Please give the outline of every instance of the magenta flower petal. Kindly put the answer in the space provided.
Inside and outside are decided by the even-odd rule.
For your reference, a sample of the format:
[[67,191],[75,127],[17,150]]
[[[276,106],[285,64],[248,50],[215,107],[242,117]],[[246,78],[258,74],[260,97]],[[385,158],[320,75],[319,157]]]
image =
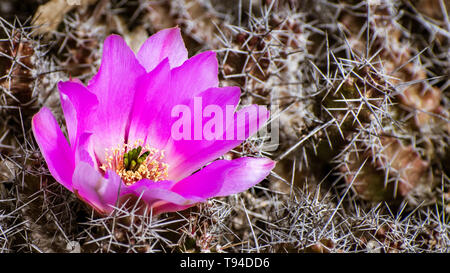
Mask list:
[[[185,177],[206,164],[219,157],[240,144],[247,138],[256,133],[258,129],[266,122],[269,117],[269,112],[264,108],[260,108],[255,105],[250,105],[234,113],[233,124],[228,124],[228,128],[224,129],[224,133],[221,140],[187,140],[175,141],[168,157],[171,158],[171,164],[169,167],[170,178],[177,181]],[[233,131],[232,137],[228,138],[227,132]],[[240,134],[245,135],[245,138],[239,137]],[[244,117],[248,117],[247,122],[241,122],[245,121]],[[247,111],[252,109],[254,111]],[[197,147],[194,149],[191,147]]]
[[169,59],[170,67],[173,68],[181,65],[188,59],[188,53],[181,36],[180,29],[176,27],[175,28],[165,29],[158,32],[153,35],[148,39],[144,43],[137,54],[137,57],[139,61],[145,68],[147,72],[152,70],[167,57]]
[[275,162],[266,158],[254,158],[244,157],[232,160],[218,160],[213,162],[199,171],[177,183],[170,190],[181,195],[188,199],[193,197],[206,199],[211,197],[220,196],[224,196],[241,192],[255,185],[265,178],[275,166]]
[[199,202],[205,202],[206,199],[196,196],[190,196],[190,198],[186,198],[179,194],[171,190],[171,189],[176,182],[170,181],[161,181],[155,182],[147,179],[143,179],[130,186],[126,187],[121,194],[122,196],[133,195],[141,198],[152,210],[152,214],[155,215],[166,212],[171,212],[185,209],[190,207]]
[[[228,141],[223,136],[221,140],[209,140],[205,139],[205,135],[202,128],[194,128],[200,119],[204,125],[210,118],[201,118],[202,113],[196,113],[195,101],[191,99],[186,105],[191,113],[190,122],[191,127],[188,139],[175,140],[172,138],[166,147],[167,157],[170,162],[169,169],[170,179],[177,181],[183,178],[212,160],[217,158],[230,149],[238,145],[241,141]],[[210,88],[196,95],[197,104],[201,104],[203,109],[210,105],[218,107],[225,114],[227,106],[234,111],[239,101],[240,95],[240,89],[237,87],[223,87],[221,88]],[[219,151],[215,154],[211,154],[208,150],[204,154],[204,150],[212,146],[218,147],[226,144],[233,146],[225,151]],[[207,158],[201,162],[196,162],[192,161],[194,154],[198,157],[206,156]],[[220,122],[224,124],[226,117],[223,116]],[[182,165],[186,160],[190,163]],[[223,131],[225,131],[225,126],[223,126]],[[196,147],[194,150],[192,147]]]
[[182,206],[193,204],[204,200],[198,197],[193,196],[191,199],[188,199],[170,189],[176,182],[170,181],[161,181],[155,182],[147,179],[143,179],[130,186],[125,187],[121,193],[122,197],[124,195],[132,194],[136,196],[141,196],[142,200],[146,202],[149,206],[153,206],[156,202],[165,202],[177,205]]
[[145,74],[145,69],[140,65],[133,52],[127,45],[120,36],[115,35],[111,35],[104,42],[102,61],[99,71],[89,83],[88,89],[96,95],[99,102],[98,108],[95,115],[96,121],[89,130],[93,132],[96,154],[100,156],[104,154],[106,148],[116,147],[118,143],[124,143],[129,117],[134,100],[137,78]]
[[[150,145],[163,148],[170,136],[171,130],[171,111],[175,105],[191,102],[194,95],[199,93],[207,89],[218,85],[217,76],[217,61],[214,52],[205,52],[194,57],[188,60],[181,66],[170,71],[167,63],[167,59],[163,60],[156,68],[146,75],[141,77],[137,86],[136,97],[131,118],[129,134],[129,142],[132,143],[135,139],[140,139],[147,143],[147,139],[151,140]],[[194,71],[202,73],[200,78]],[[235,104],[237,104],[239,98],[238,94]],[[236,86],[234,91],[239,90]],[[194,78],[198,83],[193,82]]]
[[177,102],[182,103],[187,99],[191,99],[199,93],[211,87],[218,87],[218,65],[215,52],[207,51],[208,52],[201,53],[187,60],[179,67],[172,69],[171,91],[173,96],[177,97]]
[[92,133],[86,132],[88,133],[82,133],[77,140],[77,146],[75,152],[75,162],[83,161],[89,164],[95,168],[97,169],[98,168],[98,164],[94,151],[94,147],[91,136],[92,136]]
[[111,211],[116,204],[119,194],[120,186],[122,182],[119,176],[114,171],[108,171],[105,177],[104,177],[92,166],[85,162],[81,161],[77,163],[72,179],[73,183],[73,191],[80,198],[93,207],[100,213],[107,213]]
[[[163,201],[158,201],[160,202],[155,202],[152,207],[153,213],[153,215],[157,215],[162,213],[179,211],[184,210],[191,207],[197,203],[191,203],[187,205],[178,205],[176,204]],[[200,200],[197,202],[204,202],[207,200]]]
[[148,144],[154,147],[164,147],[170,136],[170,130],[171,112],[174,97],[170,91],[169,93],[171,74],[168,59],[164,59],[153,71],[141,77],[137,86],[136,95],[130,119],[130,124],[128,136],[128,142],[133,143],[137,140],[141,140],[145,143],[149,142]]
[[93,112],[98,103],[97,97],[92,93],[81,83],[72,81],[58,83],[58,88],[60,91],[60,98],[70,141],[72,149],[75,149],[77,140],[80,134],[84,132],[86,128],[89,128],[89,124],[92,123],[91,119],[94,118]]
[[72,176],[75,166],[73,154],[69,145],[56,120],[48,108],[43,107],[37,114],[35,114],[32,120],[32,129],[36,140],[41,152],[47,163],[50,172],[57,181],[70,190],[72,189]]

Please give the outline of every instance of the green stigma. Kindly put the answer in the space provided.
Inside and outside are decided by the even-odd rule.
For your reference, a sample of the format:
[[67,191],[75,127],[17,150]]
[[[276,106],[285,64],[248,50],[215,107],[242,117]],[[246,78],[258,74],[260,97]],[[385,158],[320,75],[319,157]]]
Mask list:
[[136,171],[137,171],[139,167],[146,159],[150,153],[149,151],[143,152],[145,153],[140,154],[142,150],[142,146],[137,146],[139,147],[135,148],[124,154],[123,159],[123,165],[125,169],[125,170]]

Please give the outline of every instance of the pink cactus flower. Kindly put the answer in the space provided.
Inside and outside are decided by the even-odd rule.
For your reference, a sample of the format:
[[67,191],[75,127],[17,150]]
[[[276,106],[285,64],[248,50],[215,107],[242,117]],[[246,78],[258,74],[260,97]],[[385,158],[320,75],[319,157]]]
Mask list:
[[[33,133],[53,177],[60,183],[100,213],[107,214],[127,198],[136,196],[152,209],[153,215],[185,209],[213,197],[225,196],[244,191],[260,182],[270,173],[275,164],[271,159],[243,157],[232,160],[217,159],[241,143],[244,139],[227,137],[242,128],[246,137],[253,135],[268,119],[268,112],[247,111],[254,105],[236,111],[240,96],[240,89],[236,87],[218,87],[218,65],[215,53],[210,51],[189,58],[178,27],[160,31],[149,38],[135,55],[120,36],[110,35],[104,42],[102,62],[98,72],[85,87],[80,81],[73,80],[59,83],[60,98],[68,135],[68,141],[50,110],[44,107],[33,117],[32,124]],[[203,107],[211,105],[217,110],[233,109],[230,119],[216,114],[216,121],[223,121],[222,132],[216,133],[214,139],[196,138],[190,139],[173,137],[174,109],[176,105],[184,105],[185,109],[192,110],[193,116],[184,117],[183,121],[192,121],[182,133],[199,132],[194,119],[199,118],[194,105],[200,101]],[[200,123],[212,119],[200,113]]]

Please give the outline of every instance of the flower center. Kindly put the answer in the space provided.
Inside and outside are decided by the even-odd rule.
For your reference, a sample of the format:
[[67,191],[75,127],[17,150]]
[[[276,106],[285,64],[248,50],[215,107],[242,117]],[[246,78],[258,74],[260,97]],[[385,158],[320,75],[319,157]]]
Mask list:
[[142,179],[149,179],[155,181],[155,182],[167,179],[168,175],[168,164],[164,163],[164,151],[161,151],[148,145],[142,146],[142,141],[136,141],[134,145],[126,144],[120,145],[116,148],[108,149],[106,151],[106,163],[102,164],[101,169],[106,172],[109,169],[114,170],[122,179],[126,185],[131,185]]

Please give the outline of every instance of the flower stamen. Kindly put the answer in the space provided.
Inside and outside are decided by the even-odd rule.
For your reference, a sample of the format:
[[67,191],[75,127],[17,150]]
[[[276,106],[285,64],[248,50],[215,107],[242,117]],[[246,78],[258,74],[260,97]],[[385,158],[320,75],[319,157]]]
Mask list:
[[148,179],[156,182],[167,179],[168,175],[168,165],[164,161],[164,151],[161,151],[148,145],[142,146],[142,141],[136,141],[134,145],[126,144],[110,150],[106,150],[106,163],[102,164],[101,169],[106,172],[109,169],[114,170],[122,179],[126,185],[131,185],[142,179]]

